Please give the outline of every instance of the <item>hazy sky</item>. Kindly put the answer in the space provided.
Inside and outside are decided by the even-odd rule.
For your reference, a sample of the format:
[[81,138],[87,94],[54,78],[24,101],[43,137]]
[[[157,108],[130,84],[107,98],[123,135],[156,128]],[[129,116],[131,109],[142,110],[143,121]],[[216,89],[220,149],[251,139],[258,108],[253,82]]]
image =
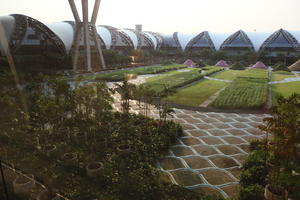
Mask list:
[[[134,28],[134,24],[143,24],[143,29],[152,31],[168,33],[177,31],[187,33],[198,33],[204,30],[216,32],[232,32],[241,29],[248,31],[274,31],[280,28],[291,30],[300,30],[300,21],[299,16],[300,0],[203,0],[102,0],[97,24],[102,24],[114,26],[120,28]],[[73,16],[69,7],[68,0],[0,0],[0,15],[6,15],[15,13],[28,15],[44,22],[54,22],[66,20],[73,20]],[[76,0],[76,3],[80,4],[81,0]],[[90,0],[91,6],[95,0]]]

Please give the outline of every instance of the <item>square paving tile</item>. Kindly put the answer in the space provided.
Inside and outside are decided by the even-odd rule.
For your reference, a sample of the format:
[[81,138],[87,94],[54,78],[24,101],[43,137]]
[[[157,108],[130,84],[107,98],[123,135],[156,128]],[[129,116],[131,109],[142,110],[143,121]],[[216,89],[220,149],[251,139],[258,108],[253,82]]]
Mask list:
[[192,190],[197,193],[201,196],[209,195],[218,197],[222,197],[222,194],[216,189],[212,187],[206,186],[201,186],[203,187],[199,187]]
[[242,165],[247,158],[249,156],[246,154],[241,154],[243,155],[238,155],[232,156],[237,160],[238,160]]
[[227,143],[232,144],[240,144],[245,143],[245,141],[237,137],[227,136],[229,137],[222,137],[222,139],[224,139]]
[[221,136],[230,135],[228,133],[223,130],[217,129],[211,129],[207,131],[209,132],[209,133],[214,136]]
[[222,129],[224,129],[231,128],[231,126],[225,123],[213,123],[211,124],[217,128]]
[[215,137],[198,137],[201,138],[206,144],[211,145],[220,144],[224,144],[219,138]]
[[239,122],[250,122],[250,120],[246,118],[240,117],[235,118],[233,119]]
[[264,134],[260,129],[256,128],[246,128],[248,129],[244,129],[244,130],[253,135],[263,135]]
[[212,170],[202,171],[200,172],[209,183],[213,185],[219,185],[232,182],[236,181],[232,178],[226,173],[222,171],[218,170],[210,169]]
[[199,123],[194,125],[196,126],[200,129],[209,130],[207,129],[212,129],[215,127],[209,124],[203,123]]
[[250,151],[249,146],[249,144],[239,144],[241,145],[236,145],[247,153],[251,152]]
[[210,159],[217,167],[222,168],[227,168],[239,166],[239,164],[233,159],[229,157],[221,156],[216,155],[216,156],[209,157],[209,161]]
[[203,130],[189,130],[188,132],[193,136],[195,137],[204,136],[209,136],[208,133]]
[[182,128],[185,130],[191,130],[196,129],[196,127],[190,124],[181,124]]
[[176,171],[172,171],[171,173],[176,181],[179,185],[188,186],[196,185],[198,184],[202,184],[203,182],[203,181],[198,174],[198,173],[187,170],[180,170]]
[[238,184],[231,184],[233,185],[228,185],[221,188],[225,193],[233,199],[238,200],[239,198],[240,185]]
[[173,147],[171,148],[173,152],[176,156],[183,156],[192,155],[194,154],[190,148],[181,146],[175,146],[177,147]]
[[203,143],[199,140],[195,138],[191,137],[187,137],[185,138],[181,138],[181,140],[185,145],[189,146],[194,145],[201,144]]
[[232,119],[230,118],[229,118],[218,118],[218,120],[224,123],[236,122]]
[[230,123],[230,125],[236,128],[247,128],[248,127],[245,123],[241,122],[233,122],[235,123]]
[[201,155],[206,156],[217,154],[219,153],[214,149],[214,148],[207,145],[198,145],[200,146],[196,146],[192,147]]
[[245,135],[248,133],[241,129],[227,129],[226,131],[231,134],[236,136]]
[[201,118],[201,120],[207,123],[216,123],[221,121],[216,120],[218,119],[210,118]]
[[201,120],[193,118],[186,118],[185,121],[189,123],[193,123],[194,124],[202,122]]
[[237,147],[230,145],[219,145],[217,146],[216,146],[220,151],[227,155],[231,155],[235,154],[242,153]]
[[212,167],[212,165],[208,162],[209,161],[205,159],[198,156],[194,156],[190,157],[185,157],[184,159],[189,166],[190,168],[195,169],[199,169],[203,168]]

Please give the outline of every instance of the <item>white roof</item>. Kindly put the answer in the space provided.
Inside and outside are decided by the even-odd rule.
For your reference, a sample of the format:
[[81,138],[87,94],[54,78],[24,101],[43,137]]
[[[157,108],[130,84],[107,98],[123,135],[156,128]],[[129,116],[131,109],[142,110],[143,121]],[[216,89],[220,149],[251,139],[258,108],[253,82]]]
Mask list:
[[183,51],[184,51],[186,47],[190,40],[191,40],[198,34],[185,34],[178,32],[178,40],[181,47]]
[[110,31],[106,28],[101,26],[97,26],[97,28],[96,26],[97,32],[102,39],[105,44],[106,48],[106,49],[110,49],[112,44],[112,37]]
[[122,29],[123,32],[128,35],[132,42],[133,42],[134,48],[135,49],[137,49],[138,43],[138,39],[136,35],[133,31],[125,29]]
[[245,32],[251,41],[254,47],[255,51],[258,51],[263,43],[273,32]]
[[[10,16],[1,16],[0,19],[0,23],[1,23],[5,33],[7,40],[8,41],[10,41],[10,38],[15,28],[15,21],[14,17]],[[0,50],[4,49],[3,48],[0,43]]]
[[156,38],[151,34],[147,32],[144,32],[142,33],[148,36],[148,38],[150,38],[154,46],[154,49],[156,49],[158,44],[158,42]]
[[45,24],[48,28],[54,32],[63,42],[65,45],[67,53],[68,52],[69,52],[72,46],[73,42],[74,32],[73,28],[69,23],[65,22],[59,22],[55,23]]
[[213,42],[216,49],[217,50],[221,49],[220,48],[220,47],[225,40],[231,35],[233,34],[231,33],[220,33],[208,32],[211,38],[212,42]]

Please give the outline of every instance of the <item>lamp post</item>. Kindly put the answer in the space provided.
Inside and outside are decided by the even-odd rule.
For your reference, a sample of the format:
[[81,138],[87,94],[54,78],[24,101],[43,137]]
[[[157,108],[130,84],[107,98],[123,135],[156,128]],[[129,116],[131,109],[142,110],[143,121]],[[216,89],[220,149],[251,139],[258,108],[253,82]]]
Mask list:
[[[78,72],[78,67],[79,49],[81,40],[83,39],[84,46],[85,68],[88,71],[95,71],[100,70],[100,68],[104,69],[106,68],[104,60],[100,42],[98,36],[99,38],[96,28],[96,22],[98,15],[101,0],[95,0],[94,8],[93,11],[91,21],[89,21],[89,17],[88,15],[89,11],[88,6],[88,0],[81,0],[82,6],[82,20],[80,19],[76,5],[74,0],[68,0],[74,17],[76,26],[75,30],[73,56],[73,70]],[[92,68],[91,53],[91,40],[90,35],[92,35],[92,41],[93,41],[97,51],[97,55],[100,60],[99,67]]]

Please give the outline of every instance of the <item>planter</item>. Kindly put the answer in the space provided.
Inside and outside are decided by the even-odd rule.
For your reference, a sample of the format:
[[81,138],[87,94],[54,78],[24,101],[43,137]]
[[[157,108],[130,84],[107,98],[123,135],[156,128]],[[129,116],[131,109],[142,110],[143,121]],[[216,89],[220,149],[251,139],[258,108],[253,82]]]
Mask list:
[[124,145],[119,145],[117,148],[117,150],[118,154],[124,156],[129,154],[131,149],[130,150],[130,146],[126,144],[122,144]]
[[57,194],[49,192],[50,191],[44,190],[40,192],[37,197],[36,200],[61,200],[61,199]]
[[65,153],[62,158],[63,161],[66,166],[77,166],[78,160],[77,154],[75,153]]
[[286,193],[287,193],[285,190],[284,194],[280,195],[272,193],[270,190],[270,185],[268,185],[270,184],[266,185],[265,189],[264,196],[266,200],[285,200],[286,198]]
[[96,177],[102,174],[103,168],[103,163],[101,162],[93,162],[95,163],[88,164],[86,167],[86,172],[88,177]]
[[18,176],[13,182],[13,187],[15,194],[20,195],[29,195],[32,190],[35,186],[35,181],[33,179],[29,179],[29,178],[22,176]]
[[105,138],[98,138],[100,139],[96,139],[95,143],[93,145],[93,150],[96,151],[101,151],[106,148],[107,148],[108,144],[107,146],[107,139]]

